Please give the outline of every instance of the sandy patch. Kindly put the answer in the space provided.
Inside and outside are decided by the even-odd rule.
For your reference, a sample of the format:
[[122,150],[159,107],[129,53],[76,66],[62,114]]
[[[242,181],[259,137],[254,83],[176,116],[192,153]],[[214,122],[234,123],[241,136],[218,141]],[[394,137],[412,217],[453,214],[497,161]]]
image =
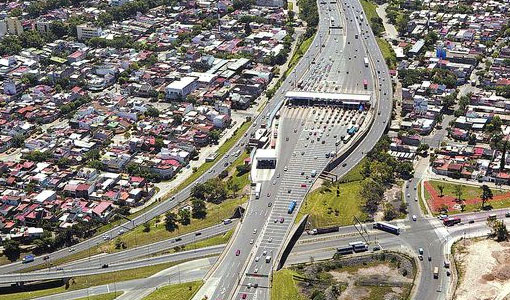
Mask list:
[[457,244],[455,258],[460,265],[461,279],[455,294],[454,299],[461,300],[504,299],[510,292],[510,242],[500,243],[490,240],[484,240],[478,241],[469,240]]

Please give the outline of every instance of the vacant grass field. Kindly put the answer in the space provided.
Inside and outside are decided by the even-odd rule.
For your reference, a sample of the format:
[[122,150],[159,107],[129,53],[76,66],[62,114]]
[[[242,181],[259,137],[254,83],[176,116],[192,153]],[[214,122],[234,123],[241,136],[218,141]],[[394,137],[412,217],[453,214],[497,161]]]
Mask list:
[[292,276],[298,274],[297,272],[287,269],[283,269],[274,273],[273,278],[273,286],[271,292],[271,299],[276,300],[303,300],[306,298],[300,294],[297,285]]
[[[462,199],[467,199],[478,198],[481,196],[482,192],[480,187],[468,185],[464,185],[444,182],[442,181],[428,181],[434,188],[439,195],[440,193],[439,187],[440,185],[444,186],[443,195],[448,196],[456,197],[455,190],[455,186],[462,186]],[[502,194],[508,191],[503,191],[496,189],[491,189],[494,196]],[[430,195],[427,196],[430,197]]]
[[152,293],[148,296],[142,299],[147,300],[165,300],[169,299],[176,300],[189,300],[198,290],[202,285],[202,281],[196,281],[192,282],[173,285],[165,286],[160,288]]
[[299,212],[297,219],[298,220],[305,214],[310,214],[309,220],[314,228],[321,227],[331,226],[335,225],[342,226],[353,224],[353,216],[357,216],[361,220],[365,220],[367,216],[362,210],[363,203],[359,195],[360,184],[358,180],[353,182],[338,184],[340,193],[337,197],[336,185],[330,188],[322,187],[307,195],[306,199]]
[[110,283],[142,278],[148,277],[158,272],[183,262],[174,262],[166,263],[129,270],[108,273],[89,276],[78,277],[71,279],[68,289],[61,285],[61,282],[51,283],[44,283],[25,286],[25,290],[30,288],[30,291],[24,291],[13,293],[11,288],[0,288],[0,298],[3,300],[21,300],[30,299],[67,292]]

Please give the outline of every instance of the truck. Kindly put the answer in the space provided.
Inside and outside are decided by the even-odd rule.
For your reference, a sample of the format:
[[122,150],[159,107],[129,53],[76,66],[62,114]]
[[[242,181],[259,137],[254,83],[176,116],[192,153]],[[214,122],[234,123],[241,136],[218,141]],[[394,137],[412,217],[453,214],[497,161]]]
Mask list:
[[35,256],[32,254],[28,254],[30,255],[26,255],[22,260],[22,263],[26,263],[33,262],[35,260]]
[[344,135],[343,142],[345,144],[350,140],[352,136],[350,135],[346,135],[345,137]]
[[261,184],[259,183],[257,183],[255,189],[255,198],[258,199],[260,198],[261,186]]
[[332,226],[334,227],[318,228],[312,229],[310,232],[310,234],[314,235],[318,234],[322,234],[334,232],[338,232],[339,231],[339,227],[337,226]]
[[311,173],[311,177],[315,177],[317,175],[317,171],[316,170],[312,170]]
[[369,66],[369,62],[368,57],[364,57],[364,63],[365,67],[368,67]]
[[357,132],[358,128],[358,126],[354,125],[350,127],[347,132],[349,135],[353,135]]
[[294,210],[297,204],[298,203],[294,200],[290,202],[288,209],[288,214],[292,214],[292,213]]
[[434,267],[433,272],[433,277],[436,279],[438,279],[439,275],[439,269],[436,265],[436,267]]
[[269,263],[271,260],[271,256],[267,255],[265,259],[266,263]]

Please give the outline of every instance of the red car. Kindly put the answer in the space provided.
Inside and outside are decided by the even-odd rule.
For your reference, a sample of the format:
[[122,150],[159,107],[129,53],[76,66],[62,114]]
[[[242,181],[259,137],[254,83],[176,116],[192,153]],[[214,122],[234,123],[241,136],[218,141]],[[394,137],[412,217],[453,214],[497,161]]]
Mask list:
[[301,188],[302,187],[306,188],[308,186],[305,184],[301,184]]
[[239,256],[240,255],[240,251],[238,248],[235,253],[236,256]]
[[241,299],[246,299],[247,298],[247,294],[246,293],[242,293],[244,294],[241,294]]
[[283,223],[284,222],[284,218],[282,216],[280,219],[280,223]]

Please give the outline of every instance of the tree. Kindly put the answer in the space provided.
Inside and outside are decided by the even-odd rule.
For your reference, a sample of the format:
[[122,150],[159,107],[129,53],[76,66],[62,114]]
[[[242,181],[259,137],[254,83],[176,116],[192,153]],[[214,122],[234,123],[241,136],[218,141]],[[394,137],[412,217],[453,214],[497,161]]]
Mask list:
[[251,168],[249,164],[243,164],[236,166],[236,171],[238,172],[237,176],[241,176],[246,173],[249,172]]
[[458,201],[461,202],[462,200],[462,193],[463,195],[462,185],[455,185],[454,188],[454,192]]
[[165,215],[165,226],[166,230],[171,231],[171,232],[178,228],[177,219],[177,217],[175,213],[171,212],[167,212]]
[[150,232],[151,228],[150,229],[150,224],[149,222],[145,222],[143,225],[143,232]]
[[439,187],[438,188],[440,192],[440,197],[443,197],[444,190],[445,186],[441,184],[437,186]]
[[59,20],[58,21],[54,21],[51,23],[50,24],[50,30],[57,38],[61,38],[68,34],[69,32],[69,25],[66,25],[66,24]]
[[360,195],[365,201],[365,211],[370,214],[374,214],[377,210],[378,206],[381,201],[383,197],[384,191],[384,187],[378,182],[371,178],[365,178],[361,183]]
[[482,210],[483,208],[484,210],[486,201],[487,201],[493,198],[493,194],[491,190],[488,186],[484,184],[481,188],[482,189],[482,193],[480,197],[482,201],[481,208]]
[[17,260],[20,256],[20,246],[19,242],[12,240],[7,240],[3,243],[4,251],[4,255],[12,262]]
[[180,209],[179,212],[179,223],[181,223],[183,225],[189,225],[191,221],[191,215],[189,210],[187,209]]
[[490,236],[495,237],[498,242],[505,241],[507,241],[509,237],[509,233],[507,228],[503,221],[501,220],[491,220],[487,222],[487,224],[491,229],[491,231]]
[[15,148],[19,148],[23,146],[24,145],[25,137],[21,134],[17,134],[12,138],[12,142],[11,142],[13,147]]
[[192,217],[196,219],[201,219],[205,218],[206,214],[207,214],[207,210],[206,206],[205,201],[198,199],[193,199],[191,203],[192,203]]
[[159,116],[160,112],[157,108],[150,106],[145,113],[145,115],[156,118],[157,117]]
[[252,30],[249,23],[247,21],[244,26],[244,30],[247,37],[248,36],[251,34]]
[[209,139],[212,143],[217,144],[221,133],[219,130],[215,129],[213,130],[211,130],[208,134]]
[[395,210],[393,206],[394,205],[388,204],[385,209],[384,212],[384,220],[389,221],[395,219],[398,215]]
[[240,186],[239,183],[233,180],[229,180],[228,182],[227,180],[227,187],[231,192],[232,190],[233,197],[236,197],[236,193],[240,190]]

